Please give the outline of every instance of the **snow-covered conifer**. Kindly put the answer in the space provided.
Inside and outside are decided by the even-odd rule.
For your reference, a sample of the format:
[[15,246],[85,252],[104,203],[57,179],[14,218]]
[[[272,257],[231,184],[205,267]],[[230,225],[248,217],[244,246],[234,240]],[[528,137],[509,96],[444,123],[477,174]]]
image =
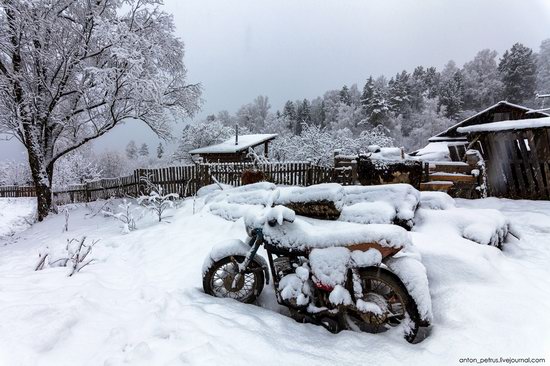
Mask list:
[[541,94],[550,94],[550,39],[547,39],[541,42],[540,50],[537,56],[537,92]]
[[136,144],[134,140],[130,140],[126,147],[126,155],[129,160],[133,160],[137,159],[138,155],[137,145]]
[[479,52],[472,61],[467,62],[464,66],[462,71],[464,78],[464,109],[471,110],[481,110],[496,103],[501,99],[503,90],[503,85],[499,77],[497,62],[496,63],[497,52],[487,49]]
[[440,92],[439,105],[445,107],[445,116],[448,118],[458,120],[461,115],[463,103],[463,78],[460,71],[456,71],[454,75],[450,78],[445,79],[440,86]]
[[148,157],[149,155],[149,149],[147,144],[145,143],[144,143],[140,146],[139,151],[140,158],[141,157]]
[[157,147],[157,158],[160,159],[163,157],[164,153],[164,148],[162,144],[163,143],[159,143]]
[[535,58],[531,49],[519,43],[515,43],[511,49],[506,51],[503,55],[498,66],[498,70],[504,85],[504,98],[509,101],[515,103],[523,103],[532,104],[534,100],[536,88],[536,65]]

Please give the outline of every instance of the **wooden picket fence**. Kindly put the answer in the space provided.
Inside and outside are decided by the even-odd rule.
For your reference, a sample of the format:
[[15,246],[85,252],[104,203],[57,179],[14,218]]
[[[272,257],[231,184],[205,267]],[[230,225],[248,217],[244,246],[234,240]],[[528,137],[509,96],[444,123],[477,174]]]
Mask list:
[[253,165],[253,163],[226,163],[204,164],[208,171],[207,176],[213,177],[221,183],[237,186],[242,185],[242,171],[254,169],[263,172],[267,180],[279,185],[292,185],[307,186],[315,184],[333,182],[333,169],[312,164],[308,162],[289,162],[277,163],[266,163]]
[[17,186],[11,185],[9,186],[0,186],[0,197],[36,197],[36,192],[34,186]]
[[[114,178],[105,178],[83,184],[74,185],[61,189],[53,190],[53,201],[57,204],[78,203],[87,202],[114,197],[136,197],[146,192],[146,184],[145,179],[162,188],[163,193],[176,193],[183,197],[193,196],[203,186],[217,182],[234,186],[239,186],[243,184],[241,179],[243,171],[253,169],[263,171],[266,180],[281,185],[297,185],[304,186],[335,181],[336,176],[333,168],[315,165],[308,162],[285,162],[283,163],[266,163],[262,164],[244,163],[219,163],[178,166],[150,169],[137,169],[129,176]],[[25,186],[0,186],[0,197],[36,197],[35,187]]]

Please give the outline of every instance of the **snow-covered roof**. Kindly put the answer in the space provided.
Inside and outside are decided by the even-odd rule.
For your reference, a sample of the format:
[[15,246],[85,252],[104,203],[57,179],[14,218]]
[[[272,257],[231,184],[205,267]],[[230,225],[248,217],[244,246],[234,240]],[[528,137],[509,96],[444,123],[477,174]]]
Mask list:
[[445,142],[431,142],[423,148],[417,150],[411,153],[410,155],[421,160],[425,160],[429,161],[433,160],[444,161],[450,160],[449,153],[448,145],[453,143]]
[[203,154],[236,153],[258,145],[265,142],[273,139],[279,135],[276,134],[252,134],[248,135],[238,135],[238,144],[235,144],[235,137],[234,137],[216,145],[212,145],[195,149],[188,152],[191,154]]
[[455,141],[464,139],[458,136],[445,136],[450,132],[456,129],[460,133],[464,133],[459,130],[460,126],[467,123],[471,120],[499,106],[504,105],[526,111],[526,112],[539,113],[543,115],[550,116],[546,113],[534,110],[530,108],[505,101],[499,101],[499,102],[469,117],[457,123],[438,134],[432,137],[428,140],[429,142],[446,141]]
[[467,141],[467,138],[464,136],[453,137],[441,136],[437,136],[437,135],[432,137],[428,140],[430,143],[435,142],[433,143],[440,142],[456,142]]
[[482,132],[501,131],[505,130],[528,129],[550,127],[550,117],[542,117],[544,118],[539,118],[516,120],[505,121],[482,124],[465,127],[459,127],[457,132],[464,133]]

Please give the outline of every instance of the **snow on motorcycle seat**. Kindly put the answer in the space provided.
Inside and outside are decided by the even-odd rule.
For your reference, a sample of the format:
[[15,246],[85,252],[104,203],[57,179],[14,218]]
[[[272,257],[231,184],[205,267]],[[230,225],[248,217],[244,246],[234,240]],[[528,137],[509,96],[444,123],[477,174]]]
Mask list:
[[307,253],[316,248],[341,247],[347,247],[351,251],[357,250],[366,251],[371,248],[379,250],[383,257],[394,254],[403,248],[411,244],[410,234],[401,227],[389,224],[372,224],[368,225],[344,222],[297,218],[292,222],[285,222],[281,225],[270,226],[266,223],[263,227],[263,233],[266,244],[276,251],[294,252],[298,254]]

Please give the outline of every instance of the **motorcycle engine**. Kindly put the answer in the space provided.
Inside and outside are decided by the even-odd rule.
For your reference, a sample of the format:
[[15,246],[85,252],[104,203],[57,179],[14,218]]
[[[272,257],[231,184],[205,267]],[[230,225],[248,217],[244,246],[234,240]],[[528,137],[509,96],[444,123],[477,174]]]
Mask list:
[[289,257],[283,256],[276,258],[273,261],[275,272],[281,277],[294,272],[291,262]]
[[309,271],[306,263],[303,263],[299,258],[279,257],[273,261],[276,272],[280,279],[280,280],[277,290],[279,296],[278,297],[282,303],[293,308],[298,308],[306,306],[310,301],[311,292],[309,282]]

